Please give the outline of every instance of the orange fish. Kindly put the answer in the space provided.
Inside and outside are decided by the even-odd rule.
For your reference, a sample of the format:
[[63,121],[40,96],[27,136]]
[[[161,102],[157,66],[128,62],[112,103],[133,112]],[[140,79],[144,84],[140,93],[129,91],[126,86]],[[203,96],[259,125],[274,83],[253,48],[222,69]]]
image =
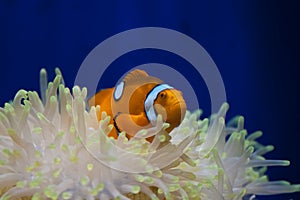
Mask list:
[[[120,132],[125,131],[126,135],[129,139],[135,135],[138,131],[155,126],[158,114],[162,115],[164,121],[171,125],[165,131],[170,132],[181,123],[185,115],[186,109],[186,104],[181,92],[166,84],[163,84],[163,81],[155,77],[150,76],[143,70],[136,69],[127,74],[125,77],[116,87],[102,90],[90,99],[88,103],[90,107],[94,105],[100,105],[100,112],[98,118],[100,120],[100,115],[104,110],[111,118],[110,123],[114,125],[114,127],[108,136],[117,138]],[[154,136],[150,137],[146,139],[151,142]]]

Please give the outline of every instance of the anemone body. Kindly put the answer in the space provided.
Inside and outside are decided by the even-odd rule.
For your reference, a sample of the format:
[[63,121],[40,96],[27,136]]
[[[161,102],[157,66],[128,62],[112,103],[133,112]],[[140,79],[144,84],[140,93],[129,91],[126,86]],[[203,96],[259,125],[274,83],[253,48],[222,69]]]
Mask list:
[[[88,110],[85,105],[87,92],[85,88],[73,87],[72,92],[64,86],[59,70],[53,82],[47,83],[45,70],[41,72],[41,99],[36,92],[20,90],[16,95],[12,103],[7,103],[0,110],[0,199],[20,199],[24,198],[39,199],[208,199],[216,200],[221,199],[227,200],[254,199],[256,194],[265,195],[300,191],[299,185],[292,185],[284,181],[269,182],[265,174],[266,167],[277,165],[282,166],[289,165],[288,161],[276,160],[266,160],[263,155],[272,150],[273,146],[265,146],[255,141],[262,133],[256,132],[248,135],[243,125],[243,117],[237,117],[226,126],[224,118],[229,106],[224,103],[219,112],[208,119],[199,120],[201,112],[187,113],[183,122],[168,135],[165,130],[168,126],[158,117],[156,127],[140,131],[129,141],[122,132],[117,140],[106,137],[112,128],[109,123],[110,117],[103,113],[100,122],[97,118],[100,108],[95,106]],[[157,134],[151,144],[144,139],[152,133]]]

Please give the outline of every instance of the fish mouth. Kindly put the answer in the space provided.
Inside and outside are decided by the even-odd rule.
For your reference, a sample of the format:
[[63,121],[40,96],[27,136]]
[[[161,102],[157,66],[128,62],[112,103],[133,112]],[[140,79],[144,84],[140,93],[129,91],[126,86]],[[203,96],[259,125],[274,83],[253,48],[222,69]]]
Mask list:
[[171,106],[175,106],[179,104],[180,106],[180,102],[176,102],[172,104],[171,105]]
[[176,102],[171,105],[174,106],[179,104],[180,105],[185,105],[185,102],[183,101],[176,101]]
[[174,111],[180,109],[181,111],[186,110],[186,105],[184,101],[178,101],[170,105],[170,109]]

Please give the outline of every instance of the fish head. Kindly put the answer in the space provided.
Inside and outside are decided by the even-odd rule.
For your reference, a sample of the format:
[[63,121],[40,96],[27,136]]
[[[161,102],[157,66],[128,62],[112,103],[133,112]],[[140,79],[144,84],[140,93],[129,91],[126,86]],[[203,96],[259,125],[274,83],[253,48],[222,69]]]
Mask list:
[[156,113],[162,115],[164,121],[170,124],[170,128],[172,129],[179,125],[183,119],[185,115],[186,111],[186,104],[181,92],[181,91],[174,89],[167,89],[160,92],[154,102],[154,105]]

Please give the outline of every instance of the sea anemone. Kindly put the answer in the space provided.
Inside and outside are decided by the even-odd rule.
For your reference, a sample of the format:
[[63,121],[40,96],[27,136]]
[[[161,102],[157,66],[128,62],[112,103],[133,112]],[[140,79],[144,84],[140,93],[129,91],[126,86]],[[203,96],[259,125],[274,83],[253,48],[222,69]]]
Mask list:
[[[128,140],[125,133],[121,133],[117,140],[106,137],[113,125],[109,124],[110,117],[103,113],[100,121],[97,117],[100,111],[99,106],[86,109],[86,98],[87,92],[86,88],[73,87],[72,92],[64,86],[61,73],[57,68],[55,81],[47,83],[46,70],[41,70],[41,99],[37,92],[20,90],[16,95],[13,101],[5,104],[4,108],[0,108],[0,199],[131,199],[236,199],[254,199],[256,194],[265,195],[300,191],[300,185],[292,185],[284,181],[269,182],[265,174],[267,166],[283,166],[288,165],[289,161],[275,160],[267,160],[262,156],[274,148],[260,144],[255,140],[263,133],[257,132],[248,135],[243,126],[243,117],[236,117],[226,125],[224,118],[229,106],[225,103],[217,114],[212,115],[210,119],[200,119],[201,111],[188,112],[180,126],[176,128],[168,135],[165,130],[168,126],[161,117],[157,118],[156,127],[140,131],[132,139]],[[153,133],[157,133],[151,144],[144,138]]]

